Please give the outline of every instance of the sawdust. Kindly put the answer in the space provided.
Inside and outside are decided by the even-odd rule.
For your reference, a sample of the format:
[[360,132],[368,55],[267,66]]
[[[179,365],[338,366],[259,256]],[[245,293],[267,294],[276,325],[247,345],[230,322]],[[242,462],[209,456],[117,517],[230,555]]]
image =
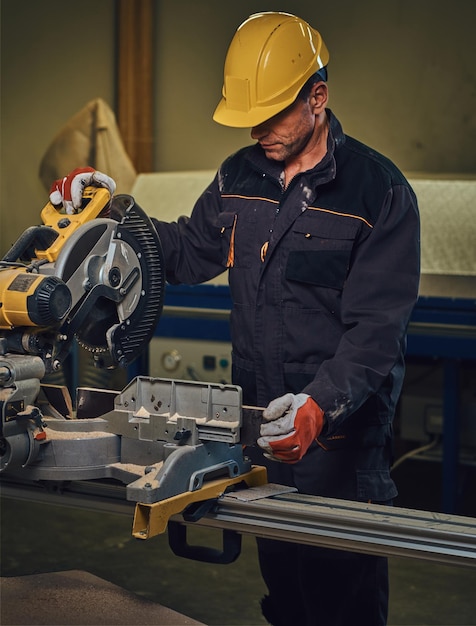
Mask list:
[[97,439],[102,438],[113,437],[117,436],[110,433],[99,431],[65,431],[55,430],[50,427],[45,429],[46,434],[48,439],[53,440],[90,439]]

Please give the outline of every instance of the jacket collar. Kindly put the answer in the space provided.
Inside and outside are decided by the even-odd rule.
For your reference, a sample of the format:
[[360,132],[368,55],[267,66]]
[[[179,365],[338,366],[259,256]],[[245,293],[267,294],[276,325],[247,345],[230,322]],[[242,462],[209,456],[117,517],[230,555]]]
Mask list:
[[[330,109],[326,109],[326,112],[329,124],[329,131],[327,141],[327,153],[323,159],[311,170],[308,173],[316,183],[322,183],[327,182],[335,178],[336,172],[336,165],[334,156],[335,152],[345,143],[345,135],[340,123]],[[249,151],[247,157],[256,169],[265,174],[279,180],[283,168],[281,162],[272,161],[266,157],[264,152],[257,142]]]
[[334,145],[333,151],[341,147],[345,143],[346,137],[344,133],[341,125],[339,121],[335,116],[330,109],[326,109],[326,113],[328,118],[329,124],[329,136],[332,138]]

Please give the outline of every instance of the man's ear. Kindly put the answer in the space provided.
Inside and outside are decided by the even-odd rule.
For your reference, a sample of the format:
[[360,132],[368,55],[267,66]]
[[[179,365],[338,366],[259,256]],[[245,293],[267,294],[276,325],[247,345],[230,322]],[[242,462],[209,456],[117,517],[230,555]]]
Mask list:
[[318,114],[325,110],[328,100],[328,87],[326,82],[322,81],[314,84],[311,90],[310,99],[310,103],[314,114]]

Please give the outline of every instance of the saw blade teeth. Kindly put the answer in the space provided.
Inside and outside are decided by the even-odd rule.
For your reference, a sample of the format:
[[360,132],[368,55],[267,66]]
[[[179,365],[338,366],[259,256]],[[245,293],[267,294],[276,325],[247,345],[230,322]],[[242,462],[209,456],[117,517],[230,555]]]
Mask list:
[[101,346],[91,346],[83,341],[77,336],[79,335],[75,335],[75,338],[78,344],[79,345],[84,349],[91,353],[103,353],[108,351],[109,350],[105,347]]

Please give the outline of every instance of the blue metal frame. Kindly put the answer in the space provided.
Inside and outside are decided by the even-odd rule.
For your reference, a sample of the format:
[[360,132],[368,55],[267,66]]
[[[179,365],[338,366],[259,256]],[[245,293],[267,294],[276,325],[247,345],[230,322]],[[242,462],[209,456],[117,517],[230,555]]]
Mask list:
[[430,297],[420,296],[411,317],[408,335],[407,355],[476,360],[476,299]]
[[163,337],[176,337],[188,339],[199,339],[215,341],[231,341],[228,319],[217,320],[198,318],[190,322],[190,317],[179,317],[167,314],[167,307],[176,307],[223,310],[231,311],[232,303],[229,287],[225,285],[217,285],[205,284],[196,286],[180,285],[168,285],[164,302],[164,311],[157,326],[155,335]]
[[456,513],[458,508],[458,500],[457,491],[460,439],[459,441],[461,419],[460,410],[460,374],[463,367],[476,364],[476,299],[420,297],[413,311],[408,334],[407,361],[411,362],[412,357],[424,357],[441,360],[443,367],[443,437],[442,480],[442,511],[449,513]]

